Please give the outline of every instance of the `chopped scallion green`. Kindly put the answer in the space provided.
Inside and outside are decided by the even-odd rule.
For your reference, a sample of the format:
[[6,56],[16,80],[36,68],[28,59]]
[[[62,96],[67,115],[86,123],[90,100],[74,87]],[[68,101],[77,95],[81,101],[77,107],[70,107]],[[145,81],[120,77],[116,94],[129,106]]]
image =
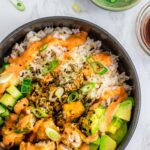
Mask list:
[[94,82],[90,82],[92,83],[89,83],[81,88],[82,93],[84,94],[89,92],[95,87],[95,83]]
[[43,118],[48,117],[48,114],[43,110],[39,108],[34,108],[36,109],[32,109],[32,113],[38,118]]
[[78,92],[75,91],[73,92],[68,96],[67,100],[68,104],[70,102],[72,102],[78,99],[79,95]]
[[30,130],[27,128],[23,128],[25,129],[18,129],[14,130],[14,132],[19,134],[24,133],[26,133]]
[[64,89],[62,87],[58,87],[55,92],[56,97],[60,99],[62,96],[64,92]]
[[102,75],[106,73],[107,71],[108,73],[108,68],[106,67],[102,64],[99,62],[95,61],[91,63],[90,64],[96,74]]
[[51,74],[58,65],[58,61],[55,59],[53,60],[49,63],[49,72],[51,72]]
[[21,93],[30,93],[31,89],[30,86],[26,86],[24,84],[21,88]]
[[31,80],[26,78],[23,80],[23,84],[27,86],[30,86],[31,84]]
[[42,45],[42,47],[38,50],[41,52],[45,51],[48,47],[48,44],[46,44]]
[[72,8],[75,12],[80,13],[81,11],[80,5],[77,3],[73,3]]
[[25,10],[25,6],[23,2],[20,0],[10,0],[15,7],[20,11],[24,11]]
[[31,80],[29,79],[24,79],[22,83],[21,89],[21,93],[30,93],[31,89]]
[[45,130],[46,135],[53,141],[59,141],[61,138],[60,134],[55,130],[51,128],[47,127]]

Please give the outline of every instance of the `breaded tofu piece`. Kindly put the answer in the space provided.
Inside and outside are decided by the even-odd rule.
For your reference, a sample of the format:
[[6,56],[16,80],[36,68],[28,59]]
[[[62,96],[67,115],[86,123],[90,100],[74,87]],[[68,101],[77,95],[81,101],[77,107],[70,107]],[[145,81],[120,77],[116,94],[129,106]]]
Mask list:
[[84,106],[83,105],[80,101],[75,101],[77,102],[72,102],[64,104],[63,107],[63,112],[64,116],[67,121],[72,121],[72,120],[81,116],[85,110]]

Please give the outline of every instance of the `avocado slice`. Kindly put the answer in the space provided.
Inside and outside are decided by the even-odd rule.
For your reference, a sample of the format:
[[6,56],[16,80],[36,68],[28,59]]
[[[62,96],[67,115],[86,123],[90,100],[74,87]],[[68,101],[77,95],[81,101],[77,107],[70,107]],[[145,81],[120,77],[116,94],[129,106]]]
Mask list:
[[117,141],[115,141],[110,137],[107,135],[102,135],[100,142],[100,145],[99,150],[115,150],[117,145],[116,142]]
[[130,121],[131,115],[132,106],[133,102],[129,99],[126,100],[119,104],[119,105],[114,115],[114,116],[124,120],[126,121]]
[[93,114],[91,117],[91,122],[92,120],[91,127],[91,134],[94,135],[99,129],[99,119],[96,114]]
[[124,121],[121,127],[117,130],[115,134],[109,134],[109,136],[117,142],[118,145],[123,139],[127,133],[127,123]]
[[106,127],[105,114],[101,116],[99,122],[99,129],[103,134],[106,130]]
[[99,107],[94,110],[94,111],[98,118],[100,118],[102,114],[103,115],[104,114],[106,109],[101,106],[99,106]]
[[100,139],[99,137],[96,141],[92,142],[89,144],[90,148],[90,150],[97,150],[100,144]]
[[105,109],[102,107],[100,106],[94,110],[94,114],[92,114],[91,119],[90,119],[92,123],[91,124],[91,134],[94,135],[99,129],[101,121],[101,116],[103,116],[105,112]]
[[113,118],[112,122],[108,125],[108,127],[107,131],[113,134],[120,128],[123,123],[123,121],[121,119],[117,118]]
[[125,101],[127,100],[131,100],[132,102],[132,106],[135,106],[135,99],[134,98],[130,96],[131,97],[126,98]]

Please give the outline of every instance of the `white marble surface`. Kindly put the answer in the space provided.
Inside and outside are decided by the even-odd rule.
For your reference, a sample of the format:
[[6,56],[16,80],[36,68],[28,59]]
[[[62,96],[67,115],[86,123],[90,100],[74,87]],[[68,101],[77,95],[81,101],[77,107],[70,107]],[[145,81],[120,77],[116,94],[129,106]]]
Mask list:
[[150,56],[144,53],[138,42],[136,38],[135,30],[135,26],[136,18],[138,14],[140,9],[145,3],[150,0],[143,0],[139,5],[132,9],[127,11],[121,12],[112,12],[101,9],[92,4],[89,0],[76,0],[81,6],[83,13],[78,14],[73,11],[71,7],[74,0],[24,0],[26,7],[26,12],[20,12],[13,7],[9,0],[0,0],[0,41],[12,31],[25,23],[33,20],[39,18],[49,16],[72,16],[77,17],[88,20],[102,27],[108,31],[120,41],[120,42],[125,48],[129,54],[133,61],[137,70],[140,79],[142,94],[142,103],[140,119],[137,128],[133,137],[126,149],[129,150],[150,150],[150,85]]

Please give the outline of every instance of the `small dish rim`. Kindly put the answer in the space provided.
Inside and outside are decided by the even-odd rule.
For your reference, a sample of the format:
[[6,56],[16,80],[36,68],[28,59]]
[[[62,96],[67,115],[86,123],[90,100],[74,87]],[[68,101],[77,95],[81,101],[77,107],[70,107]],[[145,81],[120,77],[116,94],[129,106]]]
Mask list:
[[110,7],[105,5],[100,5],[97,3],[93,1],[95,0],[90,0],[92,3],[100,8],[111,11],[124,11],[130,9],[139,4],[142,0],[138,0],[131,4],[123,7],[117,8]]

